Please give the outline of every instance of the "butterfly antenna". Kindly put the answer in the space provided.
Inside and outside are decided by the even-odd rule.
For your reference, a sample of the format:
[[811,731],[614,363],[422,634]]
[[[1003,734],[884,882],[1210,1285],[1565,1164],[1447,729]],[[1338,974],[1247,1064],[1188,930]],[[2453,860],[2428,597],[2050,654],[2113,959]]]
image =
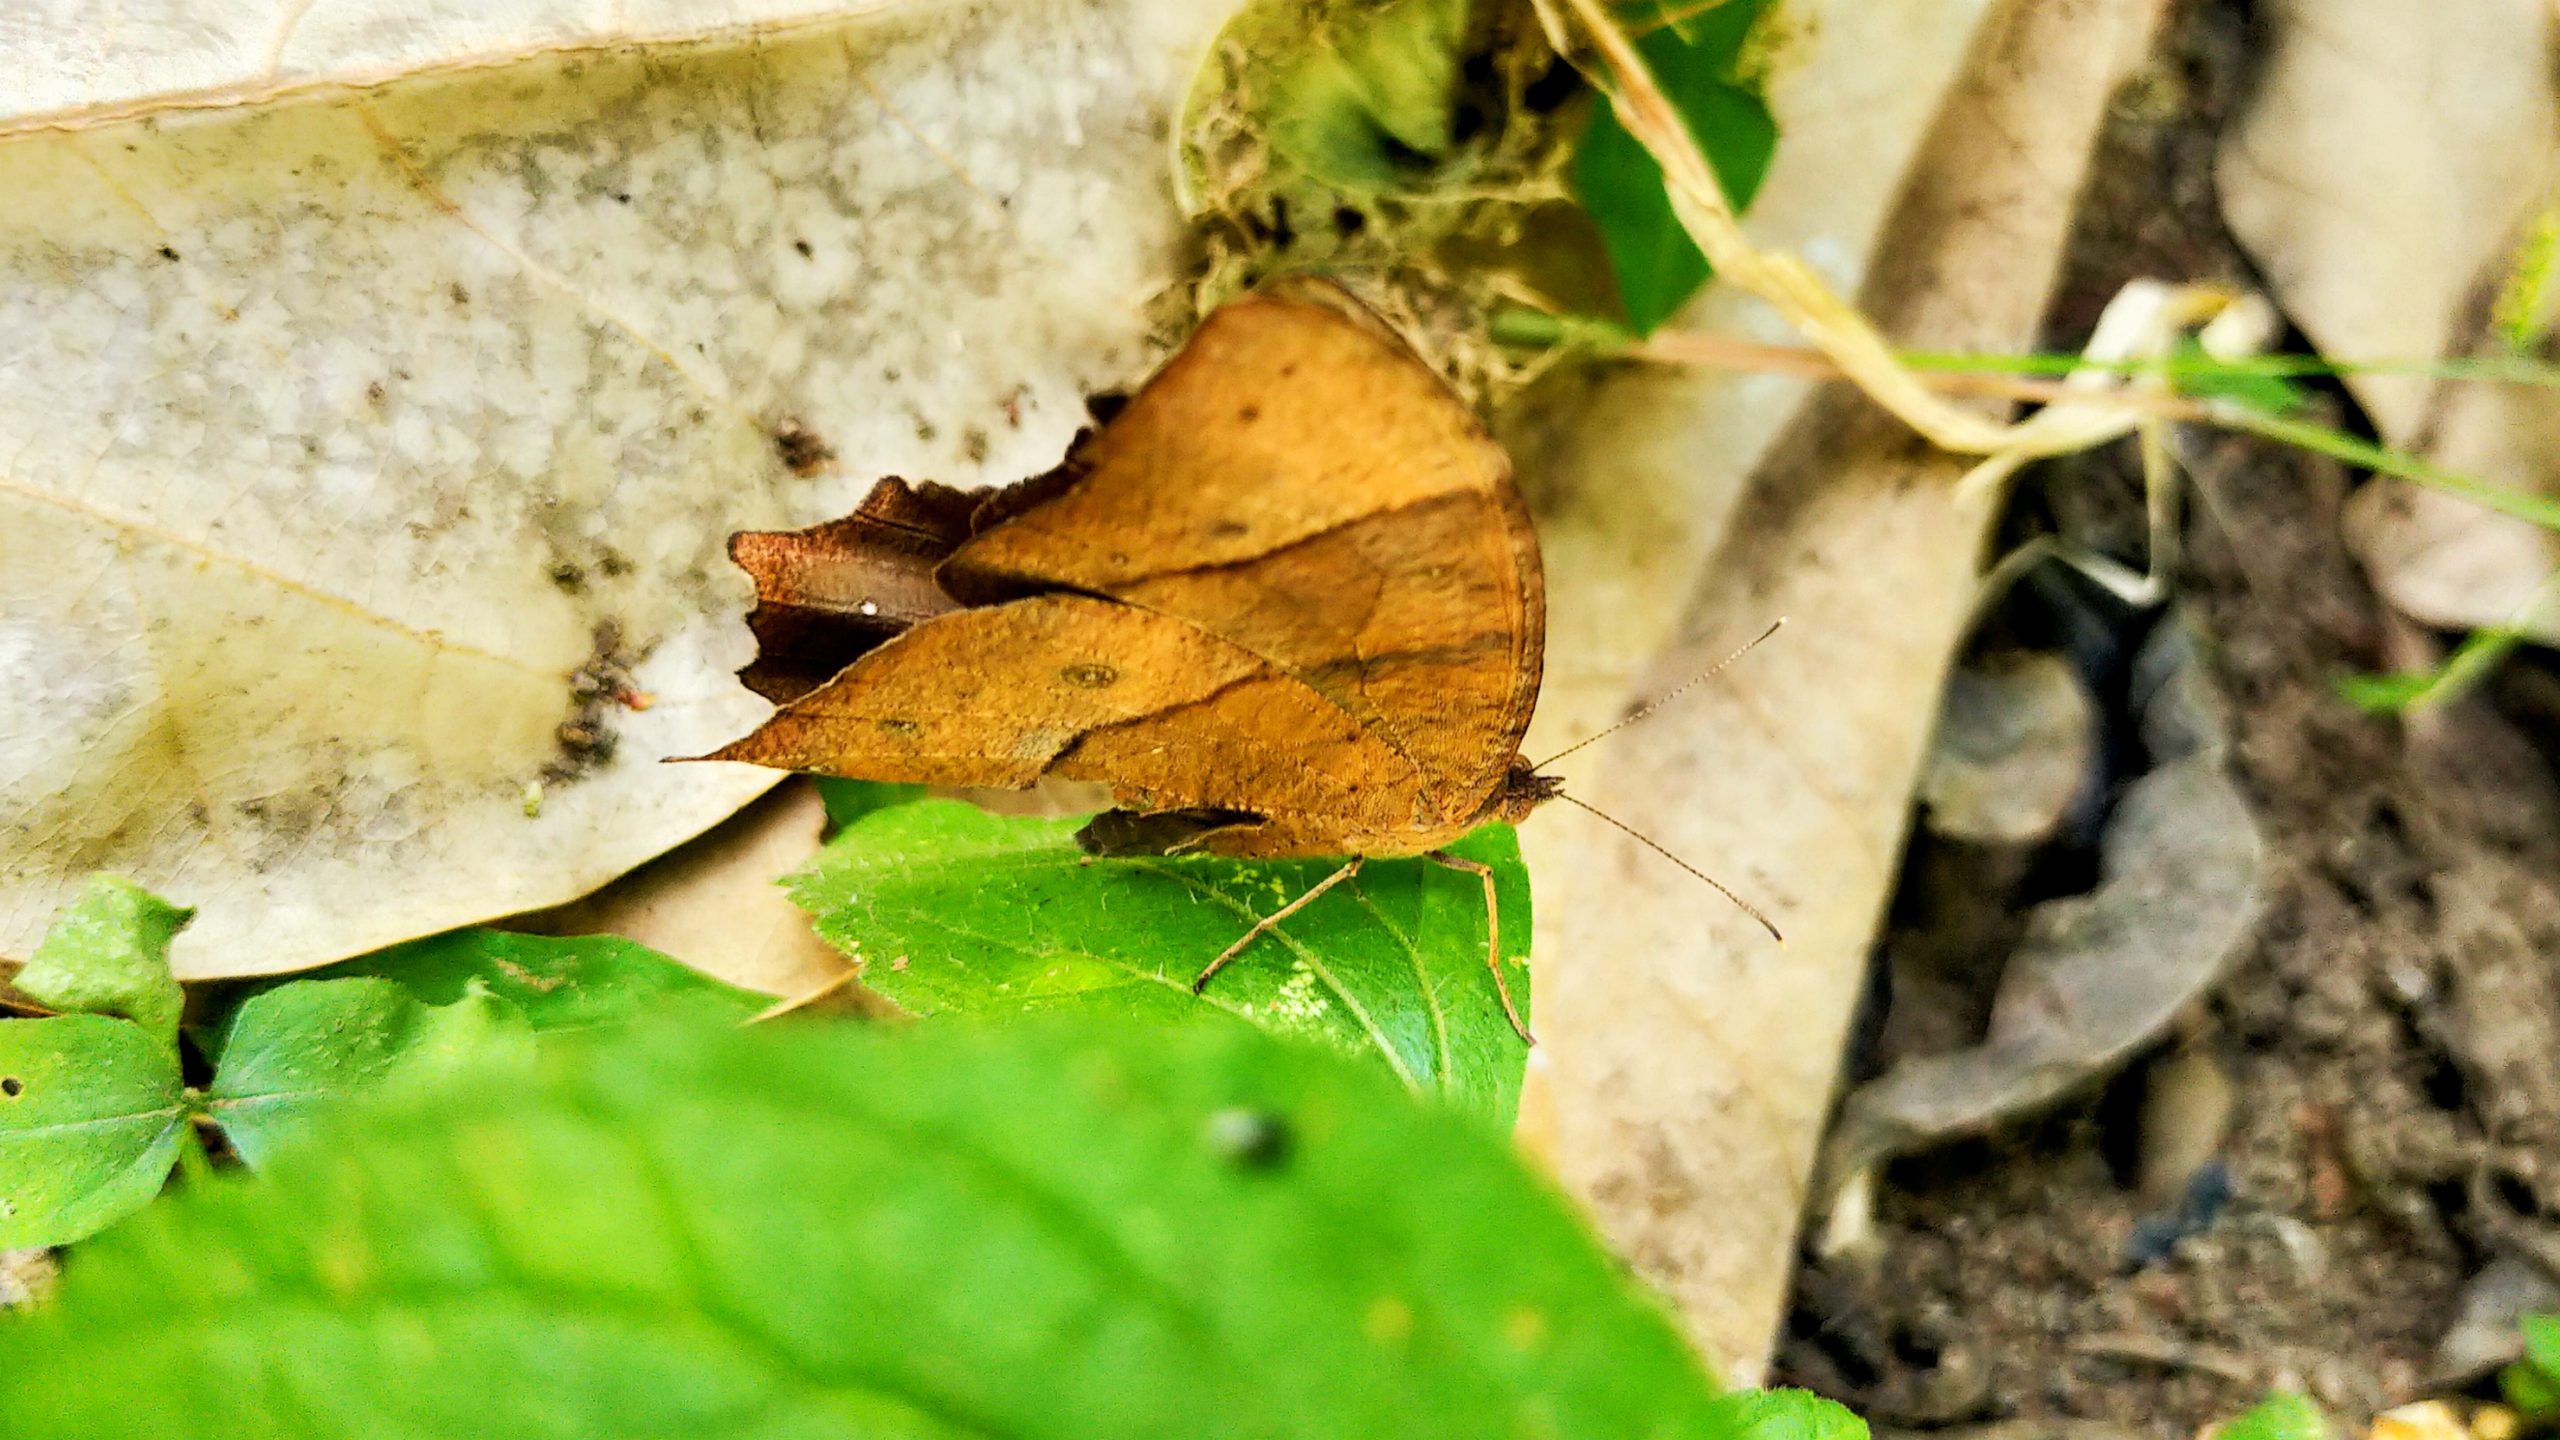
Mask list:
[[1600,810],[1569,794],[1558,792],[1557,796],[1596,817],[1642,844],[1715,890],[1766,930],[1773,940],[1783,948],[1786,942],[1778,927],[1761,911],[1725,885],[1701,871],[1647,836]]
[[1539,770],[1647,717],[1681,695],[1713,678],[1776,634],[1787,622],[1783,616],[1773,622],[1755,638],[1709,668],[1645,704],[1623,718],[1535,764],[1532,769]]

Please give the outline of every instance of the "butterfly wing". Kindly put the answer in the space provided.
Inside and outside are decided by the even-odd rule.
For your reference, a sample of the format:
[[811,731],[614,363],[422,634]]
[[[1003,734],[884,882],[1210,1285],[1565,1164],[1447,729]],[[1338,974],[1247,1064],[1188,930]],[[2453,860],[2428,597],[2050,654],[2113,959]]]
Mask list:
[[[825,684],[791,702],[754,733],[707,757],[901,782],[1020,788],[1047,774],[1109,783],[1120,803],[1139,810],[1225,810],[1266,818],[1264,842],[1290,845],[1317,817],[1355,839],[1392,836],[1411,821],[1420,774],[1337,706],[1242,648],[1177,619],[1099,597],[1054,594],[948,614],[923,623],[865,655]],[[1253,853],[1305,853],[1303,847]]]
[[[864,636],[841,672],[788,702],[762,729],[710,757],[894,781],[1021,788],[1044,774],[1103,781],[1135,813],[1185,812],[1184,841],[1232,855],[1401,854],[1447,842],[1481,818],[1513,761],[1538,688],[1545,614],[1536,540],[1501,453],[1462,402],[1390,332],[1332,287],[1305,282],[1228,304],[1108,424],[1006,518],[966,540],[933,572],[942,590],[969,607],[927,618],[885,644]],[[805,579],[785,587],[840,610]]]
[[[1508,770],[1533,707],[1542,665],[1543,587],[1535,537],[1502,453],[1463,402],[1400,341],[1328,285],[1306,282],[1223,306],[1087,447],[1084,477],[1063,495],[969,540],[939,572],[954,593],[1016,593],[1062,587],[1110,597],[1225,640],[1318,695],[1416,773],[1420,810],[1404,822],[1444,826],[1473,820]],[[1283,797],[1265,794],[1246,806],[1271,815]]]

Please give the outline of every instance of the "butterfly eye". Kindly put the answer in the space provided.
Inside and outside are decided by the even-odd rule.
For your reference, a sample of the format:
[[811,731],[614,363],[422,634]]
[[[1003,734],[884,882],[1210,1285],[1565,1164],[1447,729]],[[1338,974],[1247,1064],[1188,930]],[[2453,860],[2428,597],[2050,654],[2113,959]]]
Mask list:
[[1066,682],[1079,688],[1098,689],[1110,686],[1118,680],[1118,672],[1111,666],[1095,663],[1081,663],[1063,667],[1059,673]]

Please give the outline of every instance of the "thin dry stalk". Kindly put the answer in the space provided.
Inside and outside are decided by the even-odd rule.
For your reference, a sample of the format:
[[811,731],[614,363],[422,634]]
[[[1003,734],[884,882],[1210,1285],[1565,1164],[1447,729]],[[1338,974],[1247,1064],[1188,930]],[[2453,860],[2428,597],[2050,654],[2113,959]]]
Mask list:
[[2101,372],[2076,372],[2062,383],[2069,396],[2016,423],[2003,423],[1950,403],[1895,358],[1890,347],[1863,314],[1837,296],[1796,256],[1756,249],[1743,234],[1710,161],[1658,85],[1624,30],[1596,0],[1534,0],[1539,16],[1558,52],[1571,58],[1585,49],[1573,43],[1578,33],[1599,60],[1618,119],[1660,165],[1674,214],[1722,279],[1774,305],[1850,382],[1943,450],[1989,457],[1968,484],[1994,484],[2031,459],[2084,449],[2124,434],[2135,422],[2121,407],[2080,404],[2082,399],[2124,388],[2120,377]]

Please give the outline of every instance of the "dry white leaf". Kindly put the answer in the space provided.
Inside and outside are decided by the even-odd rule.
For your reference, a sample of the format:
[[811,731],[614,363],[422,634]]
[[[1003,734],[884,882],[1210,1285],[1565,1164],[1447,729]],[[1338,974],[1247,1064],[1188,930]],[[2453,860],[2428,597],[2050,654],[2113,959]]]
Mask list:
[[[1706,890],[1633,841],[1558,806],[1524,829],[1537,887],[1541,1075],[1552,1094],[1532,1097],[1564,1182],[1588,1200],[1615,1247],[1676,1300],[1701,1346],[1738,1382],[1760,1373],[1793,1265],[1798,1211],[1948,663],[1968,620],[1992,503],[1953,488],[1967,462],[1937,455],[1851,397],[1827,391],[1769,446],[1793,384],[1764,379],[1630,376],[1524,453],[1556,571],[1550,652],[1560,672],[1540,733],[1568,737],[1637,695],[1685,680],[1782,613],[1796,623],[1726,676],[1566,768],[1576,791],[1774,910],[1790,936],[1783,952]],[[2154,19],[2152,0],[2059,0],[1986,9],[1828,4],[1789,7],[1800,28],[1773,90],[1783,140],[1752,226],[1761,242],[1799,250],[1864,298],[1891,336],[1920,347],[2014,349],[2032,341],[2090,144],[2115,80],[2140,54]],[[1615,570],[1627,574],[1604,591],[1577,588]]]
[[[2522,233],[2552,199],[2560,128],[2549,64],[2554,12],[2546,0],[2481,0],[2451,7],[2418,0],[2289,0],[2266,7],[2272,43],[2250,108],[2228,132],[2217,165],[2225,217],[2291,316],[2323,354],[2335,359],[2435,359],[2476,349]],[[2352,499],[2349,536],[2383,593],[2403,612],[2445,627],[2508,623],[2549,573],[2560,550],[2548,531],[2442,494],[2377,483]],[[2547,390],[2480,386],[2409,375],[2349,375],[2344,380],[2385,440],[2491,482],[2546,494],[2560,493],[2560,411]],[[2560,623],[2543,624],[2544,637],[2560,640]]]
[[[743,732],[763,711],[729,676],[746,654],[746,586],[721,553],[731,530],[799,525],[847,511],[879,472],[997,481],[1045,469],[1083,417],[1082,397],[1145,366],[1145,308],[1179,265],[1164,138],[1169,108],[1228,6],[1181,0],[1030,0],[1016,5],[933,5],[721,45],[537,58],[298,102],[21,134],[0,142],[0,519],[0,955],[24,955],[83,874],[118,870],[202,911],[172,956],[186,978],[295,969],[457,924],[565,901],[715,822],[775,779],[746,767],[658,765]],[[304,5],[306,35],[347,20]]]
[[299,91],[370,85],[415,72],[492,65],[542,52],[715,38],[933,3],[940,0],[552,0],[511,5],[489,0],[449,0],[427,5],[321,3],[317,0],[237,0],[214,6],[195,0],[125,0],[108,7],[59,6],[44,18],[0,17],[0,61],[15,82],[0,99],[0,131],[83,124],[141,113],[252,103]]

